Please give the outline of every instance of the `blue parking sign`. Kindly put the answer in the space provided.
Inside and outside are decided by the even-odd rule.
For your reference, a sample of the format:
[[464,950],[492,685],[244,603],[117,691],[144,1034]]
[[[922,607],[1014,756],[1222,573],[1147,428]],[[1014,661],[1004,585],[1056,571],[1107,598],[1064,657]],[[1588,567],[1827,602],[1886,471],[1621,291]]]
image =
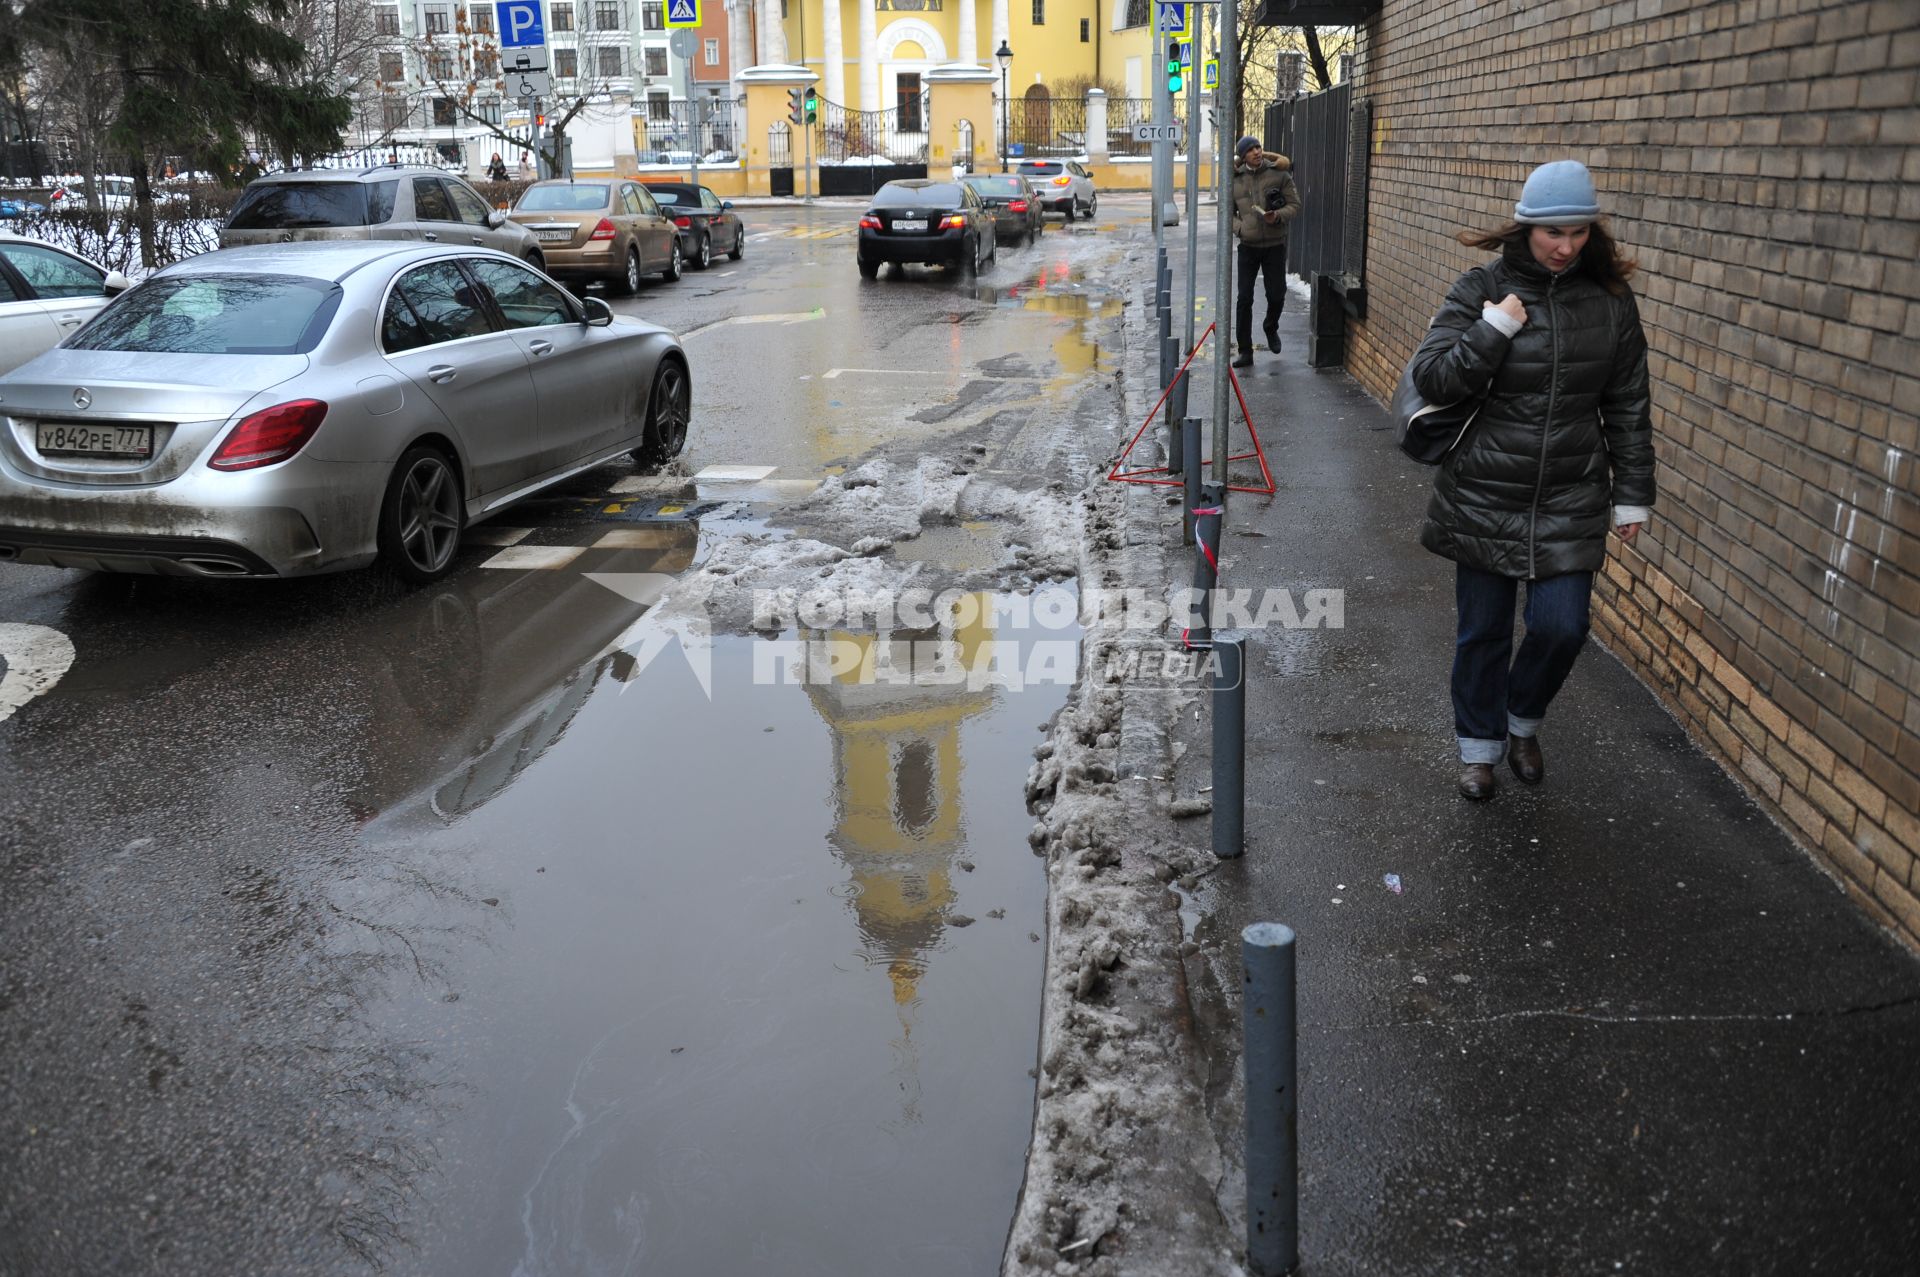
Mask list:
[[498,0],[496,4],[500,45],[504,48],[516,48],[545,45],[544,23],[540,0]]

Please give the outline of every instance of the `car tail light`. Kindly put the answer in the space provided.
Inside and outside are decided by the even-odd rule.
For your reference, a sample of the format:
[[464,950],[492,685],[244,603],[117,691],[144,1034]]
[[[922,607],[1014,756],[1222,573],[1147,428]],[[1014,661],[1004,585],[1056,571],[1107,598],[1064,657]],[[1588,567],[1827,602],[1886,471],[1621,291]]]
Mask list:
[[319,400],[303,399],[280,404],[249,415],[237,424],[208,463],[211,468],[224,471],[242,471],[277,463],[293,456],[309,441],[327,414],[328,404]]
[[603,217],[594,228],[589,237],[591,241],[609,240],[614,239],[617,233],[614,225],[611,220]]
[[858,226],[863,229],[871,229],[878,230],[883,228],[880,219],[872,213],[861,216]]
[[690,216],[677,216],[672,219],[675,226],[681,228],[690,228],[692,223]]
[[1056,186],[1064,186],[1069,185],[1071,179],[1066,174],[1052,178],[1052,184]]
[[1016,199],[1010,202],[1009,207],[1010,211],[1022,213],[1028,211],[1029,207],[1028,201],[1024,199]]
[[964,229],[967,224],[967,218],[962,214],[949,214],[940,223],[941,229]]

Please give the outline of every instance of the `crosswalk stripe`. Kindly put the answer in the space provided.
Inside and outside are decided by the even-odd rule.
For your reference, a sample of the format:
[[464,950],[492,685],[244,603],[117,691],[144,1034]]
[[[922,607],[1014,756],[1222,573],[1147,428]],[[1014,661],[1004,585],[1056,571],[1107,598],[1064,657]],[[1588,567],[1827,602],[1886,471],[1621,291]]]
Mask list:
[[533,532],[533,528],[517,528],[486,525],[468,530],[463,534],[463,539],[472,545],[506,547],[518,544]]
[[516,545],[504,549],[479,566],[483,568],[506,569],[551,569],[563,567],[585,552],[586,546],[534,546]]

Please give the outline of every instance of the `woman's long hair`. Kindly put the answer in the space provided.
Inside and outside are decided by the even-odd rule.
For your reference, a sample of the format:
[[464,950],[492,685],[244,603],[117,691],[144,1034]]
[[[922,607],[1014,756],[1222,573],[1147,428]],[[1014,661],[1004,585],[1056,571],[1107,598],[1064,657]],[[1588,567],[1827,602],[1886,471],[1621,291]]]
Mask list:
[[[1627,281],[1637,268],[1637,263],[1624,257],[1601,221],[1590,223],[1590,236],[1582,251],[1581,262],[1585,270],[1611,295],[1623,295],[1629,290]],[[1510,221],[1492,232],[1463,231],[1456,237],[1464,246],[1499,252],[1511,250],[1530,255],[1527,243],[1532,225]]]

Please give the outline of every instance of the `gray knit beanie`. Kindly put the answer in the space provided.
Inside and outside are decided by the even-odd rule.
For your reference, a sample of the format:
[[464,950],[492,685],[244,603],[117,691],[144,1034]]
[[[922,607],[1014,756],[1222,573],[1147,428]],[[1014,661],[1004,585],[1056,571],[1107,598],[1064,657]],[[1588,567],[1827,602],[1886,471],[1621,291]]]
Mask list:
[[1562,160],[1540,165],[1530,174],[1525,183],[1521,197],[1515,208],[1515,221],[1525,224],[1556,226],[1582,225],[1598,220],[1600,213],[1595,187],[1588,169],[1578,161]]

